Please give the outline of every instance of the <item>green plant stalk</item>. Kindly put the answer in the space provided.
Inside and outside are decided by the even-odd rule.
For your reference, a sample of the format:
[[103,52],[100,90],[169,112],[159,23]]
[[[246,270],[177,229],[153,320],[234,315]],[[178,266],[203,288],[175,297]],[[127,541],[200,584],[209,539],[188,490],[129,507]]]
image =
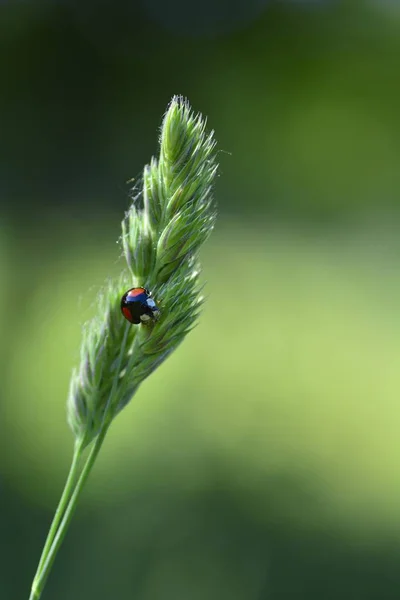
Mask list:
[[[132,191],[132,202],[122,223],[121,247],[129,270],[122,272],[118,280],[109,280],[96,299],[97,314],[84,326],[79,367],[73,370],[67,404],[69,423],[75,437],[75,447],[71,466],[63,492],[48,534],[32,586],[30,600],[40,599],[57,554],[67,531],[80,496],[98,455],[112,421],[130,401],[143,381],[175,350],[195,325],[203,303],[201,295],[199,253],[201,247],[212,231],[216,216],[213,198],[213,186],[218,169],[213,132],[206,132],[206,122],[202,115],[193,112],[187,100],[179,96],[174,96],[163,119],[161,130],[159,155],[144,168],[142,181]],[[151,290],[161,309],[158,318],[144,327],[133,327],[121,317],[120,302],[125,290],[137,285]],[[92,447],[84,460],[83,452]]]
[[120,370],[126,347],[130,327],[128,323],[126,326],[117,366],[112,389],[105,410],[101,429],[81,471],[78,480],[74,486],[79,470],[79,463],[83,449],[83,439],[76,442],[74,453],[68,478],[47,538],[32,586],[30,600],[39,600],[59,549],[66,534],[81,493],[93,467],[113,418],[112,407],[118,384]]
[[66,507],[63,506],[63,517],[51,542],[50,548],[40,566],[33,582],[30,600],[39,600],[41,596],[55,559],[67,532],[75,510],[77,506],[80,495],[93,467],[103,443],[107,432],[111,423],[111,419],[105,423],[95,441],[91,451],[83,468],[77,483]]
[[40,572],[46,559],[48,553],[50,549],[66,507],[73,492],[74,486],[76,482],[79,471],[79,464],[82,454],[82,445],[78,439],[75,444],[73,458],[64,488],[44,546],[37,570]]
[[58,530],[59,526],[74,490],[74,485],[76,481],[79,470],[79,463],[81,456],[81,448],[79,443],[76,443],[73,458],[67,480],[54,517],[42,552],[35,577],[32,584],[30,600],[37,600],[40,598],[43,587],[43,583],[40,582],[40,577],[47,560],[48,555],[51,550],[53,542]]

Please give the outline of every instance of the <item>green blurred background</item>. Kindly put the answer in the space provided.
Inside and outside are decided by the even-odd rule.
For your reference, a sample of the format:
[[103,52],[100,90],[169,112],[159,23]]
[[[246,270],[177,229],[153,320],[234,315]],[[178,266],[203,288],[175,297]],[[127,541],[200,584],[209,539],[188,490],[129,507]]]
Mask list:
[[103,279],[119,272],[119,224],[129,200],[127,180],[137,175],[157,149],[158,125],[172,94],[181,93],[208,117],[219,141],[221,172],[216,191],[220,212],[217,229],[202,255],[208,298],[201,322],[177,352],[146,383],[113,425],[42,599],[223,600],[383,600],[400,598],[400,109],[400,3],[387,1],[214,0],[48,1],[1,0],[0,6],[1,132],[0,189],[0,599],[25,600],[69,464],[73,441],[65,421],[65,402],[71,369],[78,360],[81,328]]

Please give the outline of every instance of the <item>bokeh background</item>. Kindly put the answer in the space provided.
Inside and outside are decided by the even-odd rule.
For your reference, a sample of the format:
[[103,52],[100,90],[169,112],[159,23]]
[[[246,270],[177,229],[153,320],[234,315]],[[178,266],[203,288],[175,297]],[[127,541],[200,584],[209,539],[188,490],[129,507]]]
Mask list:
[[222,600],[388,600],[400,597],[400,45],[400,2],[393,1],[154,0],[81,2],[77,0],[2,0],[0,7],[0,307],[0,600],[26,600],[39,555],[69,464],[73,440],[65,421],[65,402],[71,369],[78,359],[82,323],[91,316],[93,302],[104,279],[119,272],[119,224],[129,201],[127,180],[136,176],[157,150],[158,126],[172,94],[181,93],[208,118],[219,141],[221,172],[216,191],[220,212],[218,225],[202,256],[208,299],[199,327],[143,387],[113,426],[48,583],[43,599]]

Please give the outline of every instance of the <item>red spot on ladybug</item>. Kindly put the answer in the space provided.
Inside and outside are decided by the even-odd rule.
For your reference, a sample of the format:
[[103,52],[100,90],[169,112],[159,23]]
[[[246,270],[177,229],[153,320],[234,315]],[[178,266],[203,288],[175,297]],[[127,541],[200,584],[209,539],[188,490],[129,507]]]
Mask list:
[[146,289],[144,288],[139,287],[137,288],[133,288],[127,292],[127,297],[134,297],[138,296],[142,294],[147,294],[149,295]]
[[131,323],[136,324],[145,323],[151,321],[155,321],[159,317],[160,311],[152,298],[150,292],[143,287],[129,289],[123,296],[121,300],[121,311],[124,317]]
[[131,314],[129,308],[128,308],[124,306],[122,308],[122,312],[126,319],[130,321],[131,321]]

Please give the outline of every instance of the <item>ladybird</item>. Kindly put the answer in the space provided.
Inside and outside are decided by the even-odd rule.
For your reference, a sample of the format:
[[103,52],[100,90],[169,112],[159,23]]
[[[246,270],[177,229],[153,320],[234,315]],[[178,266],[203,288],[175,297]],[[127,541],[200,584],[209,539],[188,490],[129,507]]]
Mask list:
[[130,322],[134,324],[143,324],[159,319],[160,311],[153,299],[152,300],[151,293],[145,288],[141,287],[137,287],[129,290],[124,294],[121,300],[121,310],[124,317]]

